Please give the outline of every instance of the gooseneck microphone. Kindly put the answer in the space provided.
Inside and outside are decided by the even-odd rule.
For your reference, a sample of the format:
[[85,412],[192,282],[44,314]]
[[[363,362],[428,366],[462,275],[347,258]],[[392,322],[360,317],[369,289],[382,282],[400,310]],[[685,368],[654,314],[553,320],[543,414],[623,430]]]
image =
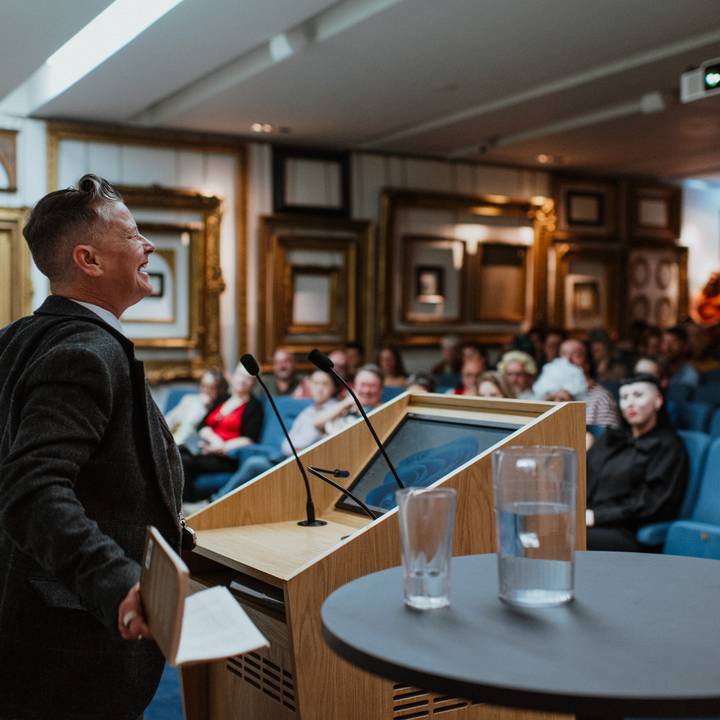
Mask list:
[[327,470],[309,465],[307,469],[312,474],[340,491],[355,502],[374,520],[378,517],[365,503],[347,489],[325,475],[331,475],[335,477],[348,477],[350,472],[342,470]]
[[248,373],[256,378],[263,389],[271,405],[291,449],[304,481],[306,492],[306,509],[307,519],[303,521],[299,521],[297,525],[315,527],[323,526],[327,524],[325,521],[316,519],[315,508],[312,497],[308,478],[303,465],[299,458],[291,438],[272,396],[267,387],[260,376],[260,371],[259,366],[255,358],[250,354],[245,354],[241,357],[240,362]]
[[334,369],[334,364],[328,356],[316,349],[313,349],[308,356],[308,359],[319,369],[335,377],[347,390],[354,401],[370,432],[383,456],[399,488],[405,487],[401,480],[384,447],[376,433],[363,407],[356,396],[351,387]]

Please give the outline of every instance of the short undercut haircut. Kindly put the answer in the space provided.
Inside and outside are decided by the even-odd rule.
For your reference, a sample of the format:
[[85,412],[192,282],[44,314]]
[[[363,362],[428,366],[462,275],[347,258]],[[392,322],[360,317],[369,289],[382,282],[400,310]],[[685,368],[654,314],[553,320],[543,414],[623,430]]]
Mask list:
[[75,244],[83,241],[88,233],[92,232],[96,223],[106,221],[105,209],[110,204],[122,201],[122,197],[105,179],[93,174],[86,174],[78,181],[77,186],[51,192],[40,200],[33,209],[23,232],[34,261],[39,270],[52,281],[62,280],[71,266],[70,253]]

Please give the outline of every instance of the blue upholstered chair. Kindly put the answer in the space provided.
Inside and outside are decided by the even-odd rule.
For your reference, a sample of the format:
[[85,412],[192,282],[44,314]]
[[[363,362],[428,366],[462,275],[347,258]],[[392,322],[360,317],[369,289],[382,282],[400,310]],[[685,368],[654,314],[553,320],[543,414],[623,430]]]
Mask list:
[[166,415],[177,406],[183,397],[188,394],[198,392],[197,388],[178,388],[176,387],[169,390],[166,396],[164,404],[163,414]]
[[695,387],[681,383],[671,383],[666,391],[666,398],[669,400],[680,403],[688,402],[693,398],[694,388]]
[[388,402],[404,392],[405,392],[405,387],[383,387],[381,397],[381,402],[384,403]]
[[667,406],[671,421],[676,428],[684,430],[691,430],[701,432],[707,432],[712,411],[712,406],[704,402],[678,402],[668,401]]
[[[706,469],[710,467],[710,461],[708,455],[708,449],[711,443],[711,439],[707,434],[695,431],[679,430],[679,434],[683,441],[688,454],[689,462],[688,484],[681,509],[678,518],[691,518],[698,498],[699,491]],[[647,524],[637,531],[637,539],[640,544],[647,547],[660,547],[664,543],[672,521]]]
[[711,438],[720,437],[720,408],[717,408],[712,414],[708,432]]
[[701,385],[717,384],[720,385],[720,369],[716,370],[712,370],[701,373],[700,377],[700,381]]
[[714,407],[720,406],[720,382],[717,383],[707,384],[697,387],[694,395],[695,400],[708,404]]
[[711,442],[695,506],[690,517],[673,522],[668,530],[663,552],[669,554],[720,559],[720,437]]
[[[280,425],[267,399],[263,400],[264,417],[263,428],[259,442],[250,446],[240,448],[230,453],[232,457],[237,458],[240,465],[253,455],[261,455],[266,458],[272,463],[284,458],[280,449],[282,442],[285,438]],[[301,411],[313,403],[311,399],[297,399],[287,396],[274,397],[275,402],[288,430]],[[199,498],[207,498],[227,483],[233,473],[213,473],[199,476],[195,482],[195,495]]]

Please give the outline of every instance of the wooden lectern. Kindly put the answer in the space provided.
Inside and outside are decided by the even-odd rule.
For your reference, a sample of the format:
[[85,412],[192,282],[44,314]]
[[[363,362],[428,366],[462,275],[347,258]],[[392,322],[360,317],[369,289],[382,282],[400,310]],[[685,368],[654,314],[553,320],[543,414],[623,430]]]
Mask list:
[[[192,587],[199,589],[216,584],[225,584],[272,645],[268,648],[207,665],[183,669],[183,691],[187,720],[266,720],[276,718],[286,720],[422,719],[426,718],[507,720],[525,718],[556,718],[561,716],[508,710],[437,695],[381,679],[345,663],[328,648],[321,635],[320,606],[334,589],[360,576],[400,564],[399,531],[395,508],[372,522],[368,516],[335,507],[342,493],[310,477],[318,517],[328,521],[324,527],[301,527],[296,523],[305,517],[305,489],[294,460],[286,461],[191,517],[188,524],[198,532],[198,547],[184,558],[190,567]],[[555,445],[575,448],[578,454],[577,549],[585,549],[585,427],[583,403],[546,403],[406,393],[372,413],[371,419],[381,439],[386,440],[406,417],[461,423],[504,423],[517,427],[507,437],[445,476],[435,484],[454,487],[458,492],[453,555],[495,552],[491,452],[503,445]],[[361,421],[301,453],[302,464],[350,470],[351,478],[339,481],[346,487],[378,453],[365,423]],[[387,603],[402,603],[400,586],[396,597],[387,597]]]

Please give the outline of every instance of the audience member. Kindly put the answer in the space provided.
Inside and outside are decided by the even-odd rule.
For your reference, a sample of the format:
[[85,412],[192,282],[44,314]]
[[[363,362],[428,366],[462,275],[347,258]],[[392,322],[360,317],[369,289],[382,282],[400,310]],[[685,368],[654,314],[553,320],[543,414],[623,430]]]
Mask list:
[[508,380],[501,372],[493,371],[486,371],[479,377],[478,391],[478,395],[482,397],[505,398],[514,398],[516,397],[512,387]]
[[691,361],[696,370],[701,373],[720,369],[720,357],[718,351],[718,326],[712,327],[705,327],[689,322],[685,325],[688,335],[688,339]]
[[534,359],[527,353],[517,350],[512,350],[505,353],[502,357],[497,370],[502,373],[508,380],[514,391],[514,396],[521,399],[533,399],[534,395],[532,389],[533,384],[537,375],[537,365]]
[[399,349],[393,345],[385,345],[379,351],[377,357],[377,364],[380,368],[384,377],[384,386],[389,387],[405,387],[407,380],[407,373]]
[[218,370],[208,369],[203,372],[199,382],[199,393],[188,393],[183,396],[178,404],[164,417],[177,445],[183,445],[196,431],[196,427],[206,414],[229,397],[228,383],[222,372]]
[[[314,403],[300,412],[288,431],[297,451],[303,450],[321,439],[325,435],[323,424],[317,422],[318,416],[339,403],[335,398],[339,387],[332,376],[320,370],[316,370],[310,377],[308,382]],[[244,459],[225,485],[215,492],[210,499],[214,501],[233,491],[272,467],[281,458],[273,456],[261,445],[257,453],[250,455]],[[284,456],[290,456],[293,452],[288,442],[284,440],[280,449]]]
[[461,345],[461,356],[463,365],[470,360],[482,363],[482,373],[487,369],[487,357],[485,349],[480,343],[473,341],[467,341]]
[[432,367],[431,374],[439,378],[444,383],[443,376],[459,376],[462,365],[462,361],[460,349],[460,340],[458,336],[454,335],[446,335],[441,340],[441,361]]
[[230,455],[231,451],[258,441],[261,433],[263,421],[263,406],[252,394],[256,379],[247,373],[241,365],[237,365],[231,379],[231,395],[227,400],[209,412],[201,422],[198,431],[198,442],[197,447],[182,446],[180,449],[185,476],[185,500],[197,500],[194,481],[202,474],[213,473],[234,472],[238,466],[238,461]]
[[433,393],[436,389],[436,383],[433,375],[426,373],[414,373],[408,377],[408,383],[405,389],[409,392],[420,393]]
[[558,401],[583,400],[587,392],[587,382],[583,370],[563,357],[559,357],[544,365],[537,380],[533,386],[533,393],[536,398],[542,400]]
[[476,357],[467,360],[463,363],[460,380],[460,385],[453,390],[449,391],[450,394],[476,396],[478,393],[480,376],[486,371],[486,363],[482,357]]
[[621,425],[616,403],[609,391],[597,382],[591,374],[591,360],[586,345],[581,341],[574,339],[570,339],[563,342],[560,348],[560,355],[574,365],[578,367],[583,371],[587,386],[587,391],[583,399],[586,405],[586,424],[596,426],[609,426],[613,427]]
[[[529,343],[528,353],[532,356],[538,366],[543,362],[544,354],[545,332],[541,327],[535,326],[528,329],[527,336]],[[518,349],[523,349],[518,347]]]
[[656,377],[660,381],[662,377],[662,369],[660,364],[656,359],[645,357],[640,357],[636,362],[633,368],[633,375],[647,374]]
[[546,363],[551,362],[559,356],[559,351],[560,345],[564,342],[568,335],[563,330],[556,328],[549,328],[545,335],[543,347],[543,361]]
[[[273,355],[273,373],[268,375],[263,374],[262,379],[271,394],[275,396],[293,395],[296,391],[302,379],[300,375],[296,373],[295,360],[293,353],[285,348],[277,348]],[[255,392],[260,396],[264,396],[260,387],[258,387]]]
[[[381,403],[381,396],[383,384],[383,376],[381,371],[376,365],[368,364],[363,366],[357,371],[354,384],[354,391],[363,408],[367,411],[378,407]],[[333,434],[347,427],[361,416],[352,398],[349,394],[346,398],[321,415],[319,414],[316,420],[318,424],[322,423],[327,434]]]
[[677,325],[664,331],[662,335],[661,356],[665,374],[668,380],[668,386],[680,384],[696,387],[699,383],[699,374],[695,368],[689,360],[689,349],[687,331],[683,326]]
[[363,365],[365,352],[364,347],[360,342],[352,341],[344,344],[343,348],[345,352],[346,356],[347,375],[346,379],[353,381],[356,374],[361,366]]
[[627,376],[628,372],[626,365],[618,359],[615,355],[613,344],[608,335],[605,331],[595,331],[591,333],[590,342],[590,353],[595,369],[594,377],[597,381],[602,382],[608,380],[619,380]]
[[349,381],[347,353],[340,348],[329,353],[328,357],[333,363],[335,372],[344,379]]
[[663,406],[663,396],[655,376],[638,375],[622,382],[620,389],[620,406],[626,425],[617,429],[610,429],[596,441],[587,456],[587,542],[589,550],[639,550],[634,535],[639,525],[676,518],[679,511],[687,484],[688,460],[683,443],[667,421]]
[[659,328],[652,326],[647,326],[642,333],[637,348],[637,355],[645,357],[656,358],[660,356],[662,340],[662,332]]

